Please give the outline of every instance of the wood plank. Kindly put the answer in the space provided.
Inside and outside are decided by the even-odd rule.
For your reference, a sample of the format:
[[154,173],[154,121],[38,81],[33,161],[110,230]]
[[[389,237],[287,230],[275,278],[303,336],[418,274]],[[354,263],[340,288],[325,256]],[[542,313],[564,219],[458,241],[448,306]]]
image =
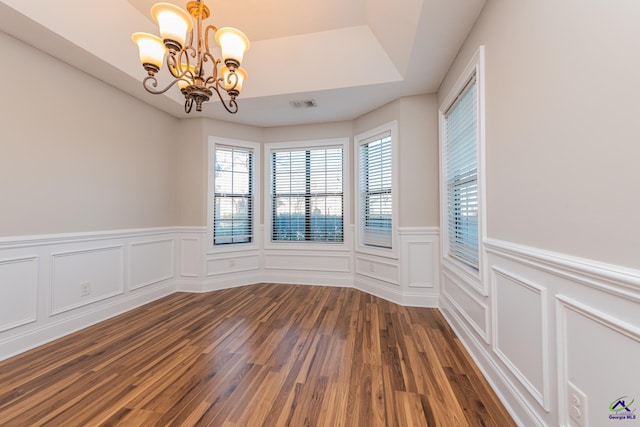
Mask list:
[[507,427],[515,424],[438,310],[403,307],[353,289],[267,283],[203,294],[177,293],[0,363],[0,425],[126,426],[139,425],[228,426],[445,426],[459,427],[492,426]]

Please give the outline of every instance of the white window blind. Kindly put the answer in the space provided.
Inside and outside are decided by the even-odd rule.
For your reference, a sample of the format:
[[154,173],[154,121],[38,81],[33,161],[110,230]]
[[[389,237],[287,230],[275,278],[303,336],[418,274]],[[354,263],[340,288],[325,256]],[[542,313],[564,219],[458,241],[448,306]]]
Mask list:
[[368,140],[359,147],[359,160],[360,234],[362,244],[375,247],[392,248],[392,156],[391,133],[387,132]]
[[478,139],[477,94],[475,74],[445,114],[446,162],[446,171],[448,222],[448,231],[449,255],[477,270],[479,266],[478,227],[478,158],[477,147]]
[[277,151],[271,152],[272,196],[272,241],[296,241],[343,242],[343,151],[341,147],[322,147],[324,148]]
[[245,148],[216,145],[215,149],[214,208],[214,218],[213,235],[214,245],[220,245],[238,243],[248,243],[252,241],[253,219],[253,151]]

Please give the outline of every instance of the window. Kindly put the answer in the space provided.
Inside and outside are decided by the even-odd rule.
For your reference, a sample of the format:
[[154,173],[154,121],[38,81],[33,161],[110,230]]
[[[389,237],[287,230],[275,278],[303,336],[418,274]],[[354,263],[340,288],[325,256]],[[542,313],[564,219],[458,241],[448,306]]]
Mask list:
[[477,95],[475,74],[451,108],[445,113],[446,163],[447,209],[447,222],[449,245],[448,249],[450,256],[459,260],[475,269],[479,269],[478,232],[478,179],[477,156]]
[[344,209],[343,164],[344,149],[342,145],[305,148],[274,149],[270,154],[271,174],[271,242],[294,241],[305,241],[343,243],[344,239]]
[[359,145],[359,187],[360,229],[361,245],[392,249],[392,214],[393,210],[392,197],[392,144],[391,131],[380,134],[366,140]]
[[457,83],[441,109],[441,135],[443,198],[443,220],[445,251],[445,256],[479,273],[481,266],[480,244],[481,228],[481,185],[482,179],[481,156],[483,148],[482,125],[482,99],[481,76],[483,60],[483,49],[481,48],[470,65]]
[[221,145],[215,144],[214,169],[213,237],[214,246],[238,243],[250,243],[253,239],[253,218],[254,204],[253,191],[254,167],[253,150],[248,148]]

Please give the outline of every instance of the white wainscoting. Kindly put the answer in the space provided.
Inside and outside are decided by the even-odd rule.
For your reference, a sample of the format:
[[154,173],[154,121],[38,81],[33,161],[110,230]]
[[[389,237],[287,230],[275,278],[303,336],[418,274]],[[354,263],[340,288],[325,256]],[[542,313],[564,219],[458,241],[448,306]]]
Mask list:
[[213,249],[207,241],[207,227],[175,227],[9,238],[0,239],[0,360],[8,357],[177,291],[202,292],[266,282],[353,287],[403,305],[436,307],[439,293],[439,234],[437,228],[398,228],[399,247],[394,258],[355,252],[353,248],[354,227],[346,228],[345,245],[263,245],[259,237],[252,245]]
[[464,280],[457,276],[447,269],[443,267],[441,276],[442,294],[444,299],[455,311],[457,316],[460,316],[485,344],[489,342],[490,319],[490,312],[487,300],[471,290]]
[[21,352],[170,294],[174,292],[175,228],[155,228],[148,229],[7,238],[0,239],[0,360]]
[[380,256],[372,253],[360,252],[356,249],[355,255],[354,286],[361,290],[402,305],[426,307],[437,307],[440,289],[439,282],[439,229],[435,227],[399,227],[398,232],[399,248],[396,258]]
[[205,291],[222,289],[258,283],[261,281],[261,254],[259,250],[255,249],[236,251],[227,253],[207,254],[205,261],[206,281]]
[[[576,426],[569,416],[570,408],[567,386],[570,382],[586,394],[588,404],[584,415],[589,426],[609,425],[609,404],[622,396],[640,399],[640,373],[632,367],[640,357],[640,271],[620,267],[487,238],[485,245],[489,273],[488,296],[479,295],[461,279],[445,269],[441,273],[443,290],[440,303],[443,313],[518,424],[525,426]],[[486,334],[480,324],[484,318],[488,321]],[[484,307],[490,316],[486,319],[480,307]]]
[[549,347],[548,310],[547,291],[544,287],[529,281],[501,268],[494,266],[491,270],[491,295],[493,339],[492,346],[494,353],[535,399],[547,412],[550,408],[549,395],[550,390],[549,371],[550,360]]
[[264,249],[264,261],[263,282],[301,284],[330,286],[351,287],[353,282],[352,261],[352,252],[348,250],[336,250],[315,248],[310,250],[292,249],[284,249],[280,250],[270,249]]
[[159,240],[154,240],[132,243],[131,247],[129,265],[131,265],[130,274],[130,290],[138,289],[171,279],[175,276],[174,270],[175,260],[175,238],[172,237]]
[[18,327],[37,321],[37,295],[38,273],[38,256],[29,256],[17,258],[0,260],[0,332]]
[[178,250],[176,256],[176,262],[178,274],[176,276],[176,290],[184,292],[204,292],[206,284],[204,279],[205,275],[204,268],[204,259],[205,248],[204,244],[207,231],[207,227],[180,227],[177,231]]
[[230,245],[213,248],[208,238],[209,232],[207,227],[181,227],[177,229],[180,252],[177,256],[177,263],[179,267],[179,273],[176,278],[176,290],[183,292],[193,292],[200,293],[253,284],[261,282],[261,263],[260,238],[256,237],[257,241],[250,245]]
[[[587,411],[584,415],[588,418],[590,426],[618,424],[639,424],[640,420],[608,420],[609,406],[619,398],[629,403],[633,400],[637,402],[640,395],[640,371],[636,368],[640,355],[640,321],[630,324],[617,317],[618,305],[598,304],[598,306],[588,305],[576,299],[561,294],[556,296],[558,344],[558,395],[570,398],[567,387],[569,382],[587,395]],[[570,408],[565,405],[560,405],[560,425],[570,426]],[[631,409],[638,416],[637,405],[633,405]]]
[[[124,243],[115,246],[99,247],[101,246],[51,253],[50,283],[50,316],[54,316],[106,299],[123,294],[125,285],[124,270]],[[86,295],[82,290],[82,286],[86,286]]]
[[[261,282],[348,287],[353,287],[353,250],[352,246],[354,231],[353,225],[344,227],[344,244],[305,243],[273,242],[265,241],[263,246]],[[261,226],[262,234],[267,239],[269,233],[265,233],[264,226]]]

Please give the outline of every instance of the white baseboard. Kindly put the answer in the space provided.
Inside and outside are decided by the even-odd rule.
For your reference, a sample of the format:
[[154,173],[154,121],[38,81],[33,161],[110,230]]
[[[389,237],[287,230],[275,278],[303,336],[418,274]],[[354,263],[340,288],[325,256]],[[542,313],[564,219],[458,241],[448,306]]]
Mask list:
[[34,348],[113,317],[172,294],[175,292],[173,284],[167,284],[163,286],[147,290],[142,290],[123,298],[98,305],[94,308],[57,321],[51,322],[21,334],[16,335],[0,341],[0,361]]
[[[0,360],[9,357],[175,292],[201,293],[260,283],[275,283],[346,287],[354,287],[355,277],[359,279],[359,289],[401,305],[427,307],[437,307],[438,284],[433,279],[437,274],[437,229],[420,227],[401,229],[401,240],[407,259],[417,260],[413,267],[406,261],[367,256],[364,274],[357,274],[354,248],[338,251],[317,246],[312,250],[253,248],[246,253],[236,250],[229,257],[224,253],[210,253],[203,249],[207,231],[205,227],[162,227],[156,228],[0,238],[0,282],[0,322]],[[90,289],[88,296],[83,289]]]
[[[608,421],[606,409],[612,400],[620,396],[640,393],[640,373],[625,368],[635,364],[640,336],[640,271],[493,239],[486,239],[484,243],[488,271],[487,296],[465,286],[464,280],[459,280],[462,291],[457,296],[446,291],[441,294],[440,307],[446,319],[515,420],[522,426],[568,426],[570,407],[567,391],[569,381],[589,397],[589,408],[583,415],[588,425],[603,425]],[[487,334],[476,328],[473,319],[486,319]],[[485,308],[489,316],[483,315],[480,308]],[[474,296],[464,301],[465,295]]]
[[438,295],[428,295],[417,293],[410,293],[402,292],[400,288],[395,289],[385,282],[378,281],[366,276],[356,275],[353,286],[357,289],[386,300],[404,306],[419,307],[434,308],[438,307]]
[[547,427],[544,422],[538,418],[536,414],[524,400],[520,398],[520,394],[494,361],[483,345],[465,324],[461,317],[456,313],[455,309],[446,302],[447,297],[443,296],[439,304],[439,309],[450,326],[486,379],[506,409],[518,426],[527,427]]
[[349,273],[316,272],[282,271],[266,270],[261,273],[261,278],[260,282],[269,283],[295,284],[340,287],[353,287],[353,275]]

